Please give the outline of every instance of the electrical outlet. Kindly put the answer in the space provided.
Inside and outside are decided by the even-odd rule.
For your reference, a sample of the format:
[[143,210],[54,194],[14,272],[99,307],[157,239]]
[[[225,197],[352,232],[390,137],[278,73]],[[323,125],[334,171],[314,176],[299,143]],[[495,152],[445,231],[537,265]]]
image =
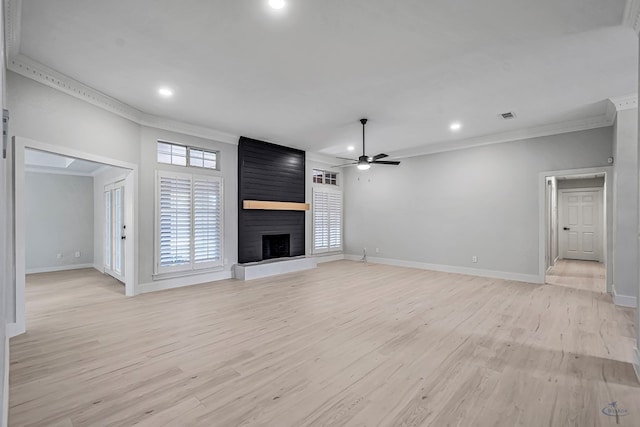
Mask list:
[[80,258],[81,254],[81,253],[80,251],[76,251],[75,253],[75,257],[78,258]]
[[57,253],[57,259],[61,259],[63,258],[63,254],[61,253]]
[[380,251],[379,247],[378,249],[377,247],[375,250],[376,253],[379,253]]
[[475,256],[472,256],[472,263],[477,263],[478,261],[478,260],[477,256],[473,255]]

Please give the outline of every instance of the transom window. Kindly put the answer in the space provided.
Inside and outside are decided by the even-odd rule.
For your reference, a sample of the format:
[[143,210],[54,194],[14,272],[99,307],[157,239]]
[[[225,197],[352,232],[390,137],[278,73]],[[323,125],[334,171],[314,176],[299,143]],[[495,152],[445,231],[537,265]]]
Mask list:
[[158,163],[171,164],[171,165],[197,167],[218,170],[218,152],[161,141],[157,141],[157,159]]
[[312,174],[313,178],[313,183],[325,184],[334,185],[338,186],[337,179],[337,174],[336,172],[314,169]]

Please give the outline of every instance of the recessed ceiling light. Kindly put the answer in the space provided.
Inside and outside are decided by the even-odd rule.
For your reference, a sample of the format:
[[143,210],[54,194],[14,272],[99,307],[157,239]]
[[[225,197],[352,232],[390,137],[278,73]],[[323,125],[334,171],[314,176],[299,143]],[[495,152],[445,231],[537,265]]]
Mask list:
[[454,122],[450,124],[450,130],[452,131],[456,131],[460,130],[462,126],[460,122]]
[[166,98],[173,96],[173,91],[170,89],[166,87],[161,87],[163,88],[158,89],[158,94],[163,97]]
[[355,147],[353,146],[349,146],[347,147],[348,151],[354,151],[355,149]]
[[269,4],[271,8],[276,9],[282,9],[285,5],[285,0],[269,0]]

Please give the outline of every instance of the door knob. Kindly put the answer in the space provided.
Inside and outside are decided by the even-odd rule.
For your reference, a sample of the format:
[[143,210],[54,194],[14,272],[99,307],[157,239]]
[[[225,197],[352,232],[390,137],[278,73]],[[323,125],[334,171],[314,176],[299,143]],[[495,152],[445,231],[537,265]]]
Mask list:
[[563,230],[568,231],[571,229],[568,227],[563,227]]

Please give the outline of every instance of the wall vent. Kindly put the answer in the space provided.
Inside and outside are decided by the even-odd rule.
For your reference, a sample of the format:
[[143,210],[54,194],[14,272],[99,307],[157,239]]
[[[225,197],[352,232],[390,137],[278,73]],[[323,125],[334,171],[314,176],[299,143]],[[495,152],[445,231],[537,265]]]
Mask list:
[[517,117],[516,116],[514,112],[504,112],[506,113],[501,113],[500,116],[505,120],[513,119]]

